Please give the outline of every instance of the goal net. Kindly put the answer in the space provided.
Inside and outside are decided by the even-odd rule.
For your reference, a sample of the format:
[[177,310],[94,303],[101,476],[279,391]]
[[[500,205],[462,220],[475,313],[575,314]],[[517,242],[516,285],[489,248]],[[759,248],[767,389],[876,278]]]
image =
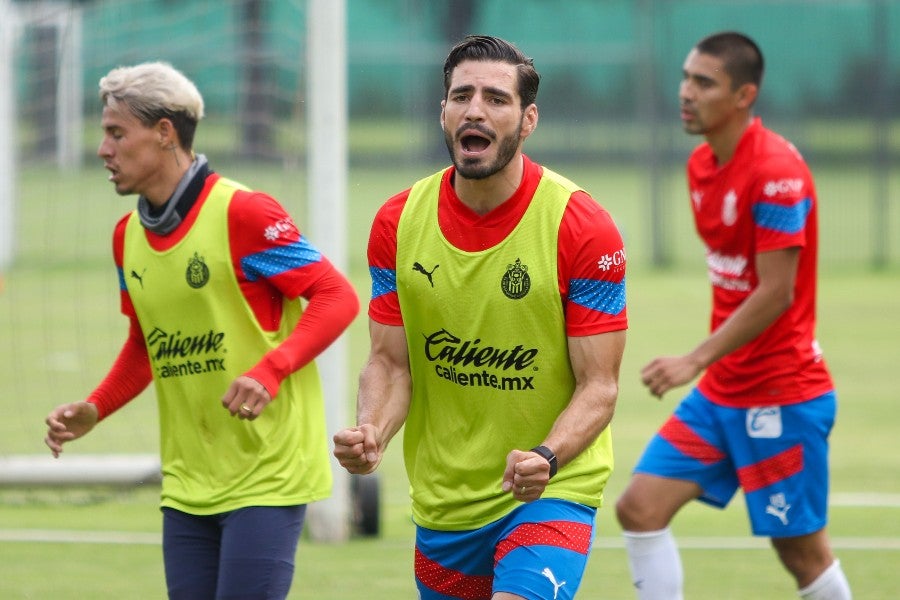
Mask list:
[[[330,182],[310,182],[307,174],[306,131],[312,103],[306,94],[306,78],[314,71],[305,60],[312,50],[306,29],[307,12],[340,3],[230,0],[219,2],[169,2],[160,0],[28,1],[0,0],[0,377],[0,392],[7,415],[0,422],[0,485],[143,482],[158,472],[158,426],[155,401],[151,388],[100,425],[100,429],[67,447],[63,460],[53,462],[43,442],[46,414],[59,403],[83,399],[104,376],[124,341],[128,326],[118,307],[118,284],[111,254],[111,235],[116,221],[135,206],[136,196],[117,197],[95,153],[101,136],[97,81],[113,67],[151,60],[169,61],[195,81],[204,96],[208,116],[199,127],[194,147],[208,156],[213,168],[278,198],[331,260],[342,267],[342,236],[329,232],[309,199],[319,188],[340,181],[345,164],[330,155]],[[334,382],[344,380],[339,356],[322,367]],[[330,190],[333,211],[340,211],[342,189]]]

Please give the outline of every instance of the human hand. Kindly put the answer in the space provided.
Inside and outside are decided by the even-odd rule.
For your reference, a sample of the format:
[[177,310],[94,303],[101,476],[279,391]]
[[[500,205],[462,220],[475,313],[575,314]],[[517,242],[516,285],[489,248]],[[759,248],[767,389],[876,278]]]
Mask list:
[[67,442],[77,439],[88,433],[98,422],[98,412],[95,404],[84,401],[60,405],[52,410],[45,420],[48,429],[44,441],[51,451],[55,459],[63,452],[63,445]]
[[511,492],[516,499],[524,502],[528,502],[538,499],[543,493],[550,479],[550,466],[546,458],[534,452],[528,451],[513,450],[508,454],[506,467],[503,477],[502,488],[504,492]]
[[648,387],[652,394],[660,399],[666,391],[690,382],[700,373],[702,367],[688,355],[680,356],[659,357],[653,360],[641,370],[641,379],[643,384]]
[[352,474],[364,475],[375,471],[380,463],[383,456],[383,450],[380,446],[377,429],[372,424],[364,424],[359,426],[348,428],[338,432],[333,436],[334,448],[333,454],[344,468]]
[[231,384],[222,399],[222,405],[229,411],[232,416],[236,416],[241,419],[252,420],[258,417],[265,408],[271,401],[271,397],[265,387],[255,379],[245,376],[238,376]]

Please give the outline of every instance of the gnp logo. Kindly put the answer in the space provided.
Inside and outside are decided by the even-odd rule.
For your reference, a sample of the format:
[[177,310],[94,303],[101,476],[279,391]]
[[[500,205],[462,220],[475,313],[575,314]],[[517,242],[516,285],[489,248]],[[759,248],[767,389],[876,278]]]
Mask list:
[[774,181],[770,181],[764,184],[763,191],[766,196],[771,197],[784,194],[793,193],[798,193],[803,190],[804,183],[802,179],[798,178],[790,178]]
[[626,264],[626,257],[625,250],[623,249],[610,254],[603,255],[598,261],[598,268],[603,271],[608,271],[611,269],[615,268],[619,270]]

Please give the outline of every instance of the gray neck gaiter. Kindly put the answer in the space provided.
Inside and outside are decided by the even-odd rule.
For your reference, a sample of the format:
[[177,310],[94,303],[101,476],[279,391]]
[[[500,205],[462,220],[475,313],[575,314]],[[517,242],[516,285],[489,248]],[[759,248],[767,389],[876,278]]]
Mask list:
[[207,158],[202,154],[198,154],[180,181],[175,191],[163,207],[161,213],[156,214],[152,206],[142,194],[138,199],[137,209],[142,225],[148,230],[160,235],[166,235],[172,232],[182,221],[187,212],[194,202],[183,202],[183,193],[199,170],[207,164]]

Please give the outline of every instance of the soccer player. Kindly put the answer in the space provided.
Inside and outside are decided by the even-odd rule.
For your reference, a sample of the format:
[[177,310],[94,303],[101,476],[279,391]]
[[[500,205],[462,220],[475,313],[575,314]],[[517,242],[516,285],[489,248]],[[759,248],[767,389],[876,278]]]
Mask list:
[[292,582],[296,549],[308,503],[330,495],[331,480],[322,391],[313,359],[335,340],[358,313],[360,303],[351,285],[307,239],[276,200],[213,172],[205,156],[192,151],[195,130],[204,112],[203,100],[192,81],[166,63],[146,63],[112,70],[100,80],[103,138],[98,151],[118,195],[138,195],[137,208],[118,222],[112,241],[120,285],[121,309],[130,321],[130,332],[107,376],[86,400],[61,405],[48,414],[46,443],[57,458],[67,443],[82,436],[154,382],[159,409],[162,472],[163,552],[169,598],[189,600],[221,598],[270,599],[286,597]]
[[691,204],[698,233],[706,247],[706,261],[713,292],[711,334],[685,355],[657,357],[641,370],[642,381],[657,398],[705,373],[649,443],[616,507],[638,596],[642,600],[682,598],[682,575],[679,553],[668,525],[683,505],[695,499],[723,509],[741,486],[754,535],[769,537],[780,560],[796,581],[801,598],[839,600],[851,598],[848,584],[826,536],[828,481],[828,437],[835,417],[836,401],[832,380],[815,337],[817,205],[814,181],[802,157],[790,143],[766,128],[753,113],[763,74],[763,56],[755,43],[742,34],[727,31],[704,38],[686,56],[679,96],[684,130],[705,138],[686,164]]
[[395,433],[404,425],[404,454],[416,527],[414,576],[422,600],[574,598],[594,539],[595,514],[613,465],[609,427],[618,393],[618,373],[625,340],[625,256],[622,239],[610,215],[580,187],[523,155],[522,146],[538,124],[537,96],[539,77],[532,60],[511,44],[495,37],[469,36],[451,50],[444,65],[445,92],[440,118],[452,164],[385,202],[374,220],[368,250],[373,294],[369,305],[371,352],[360,378],[357,425],[334,434],[335,456],[353,474],[374,472]]

